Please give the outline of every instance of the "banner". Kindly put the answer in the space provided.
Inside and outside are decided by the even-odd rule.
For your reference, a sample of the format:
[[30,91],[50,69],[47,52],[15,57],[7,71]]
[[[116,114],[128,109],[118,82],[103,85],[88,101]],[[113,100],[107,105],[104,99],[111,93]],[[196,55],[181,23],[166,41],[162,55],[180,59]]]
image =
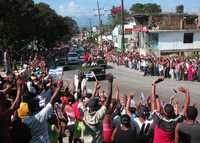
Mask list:
[[63,74],[63,69],[64,68],[60,67],[56,69],[49,69],[49,75],[50,75],[54,77],[56,76],[57,77],[61,77]]
[[93,78],[94,77],[94,73],[92,72],[87,73],[85,74],[86,78]]

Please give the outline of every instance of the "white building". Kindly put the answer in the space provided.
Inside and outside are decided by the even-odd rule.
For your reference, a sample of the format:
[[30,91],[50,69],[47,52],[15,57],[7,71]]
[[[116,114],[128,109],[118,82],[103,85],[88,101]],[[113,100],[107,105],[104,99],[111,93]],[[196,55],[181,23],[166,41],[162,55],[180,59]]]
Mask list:
[[[124,25],[125,36],[124,34],[125,42],[124,40],[125,44],[125,49],[129,49],[131,45],[132,46],[134,45],[132,44],[135,39],[135,36],[136,38],[134,31],[133,33],[133,29],[136,24],[135,22],[131,22],[129,23]],[[117,25],[112,32],[112,34],[114,45],[117,50],[118,51],[122,51],[122,35],[121,33],[122,29],[121,25]]]
[[189,54],[193,52],[197,52],[197,54],[200,50],[200,30],[159,30],[153,31],[155,30],[150,30],[149,32],[141,34],[140,42],[141,47],[142,51],[151,52],[158,52],[155,54],[165,54],[176,53],[180,54],[187,53]]

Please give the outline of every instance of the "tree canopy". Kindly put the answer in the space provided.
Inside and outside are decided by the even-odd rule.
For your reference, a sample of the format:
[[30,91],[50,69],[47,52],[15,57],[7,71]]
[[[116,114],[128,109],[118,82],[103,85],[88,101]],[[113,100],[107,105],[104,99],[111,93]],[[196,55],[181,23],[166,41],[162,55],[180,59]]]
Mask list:
[[155,3],[145,3],[147,4],[135,3],[137,4],[133,4],[130,9],[130,11],[132,14],[143,13],[160,13],[162,10],[160,6],[161,5],[159,5]]
[[51,9],[49,5],[44,3],[34,4],[33,0],[1,0],[0,3],[0,41],[0,48],[5,48],[12,47],[17,49],[23,46],[27,46],[31,41],[37,41],[41,45],[46,48],[50,48],[54,46],[55,42],[61,40],[69,40],[72,36],[78,32],[78,27],[76,22],[70,17],[63,17],[59,15],[52,9]]

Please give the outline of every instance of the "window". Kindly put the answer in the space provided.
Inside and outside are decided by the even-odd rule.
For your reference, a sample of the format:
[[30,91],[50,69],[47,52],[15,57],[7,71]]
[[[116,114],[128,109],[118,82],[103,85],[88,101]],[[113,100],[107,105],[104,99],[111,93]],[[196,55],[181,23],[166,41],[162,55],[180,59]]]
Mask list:
[[193,43],[193,33],[184,33],[184,43]]
[[128,43],[128,38],[124,38],[124,42],[127,43]]

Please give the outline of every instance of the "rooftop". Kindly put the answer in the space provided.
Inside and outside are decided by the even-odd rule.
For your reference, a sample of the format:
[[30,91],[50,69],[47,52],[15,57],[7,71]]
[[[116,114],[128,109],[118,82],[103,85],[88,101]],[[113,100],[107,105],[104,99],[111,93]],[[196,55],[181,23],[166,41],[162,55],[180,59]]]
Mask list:
[[136,15],[136,17],[139,16],[160,16],[167,15],[171,15],[174,16],[172,15],[177,16],[194,16],[198,17],[198,14],[196,13],[183,13],[169,12],[163,12],[159,13],[136,13],[131,15],[135,17]]

